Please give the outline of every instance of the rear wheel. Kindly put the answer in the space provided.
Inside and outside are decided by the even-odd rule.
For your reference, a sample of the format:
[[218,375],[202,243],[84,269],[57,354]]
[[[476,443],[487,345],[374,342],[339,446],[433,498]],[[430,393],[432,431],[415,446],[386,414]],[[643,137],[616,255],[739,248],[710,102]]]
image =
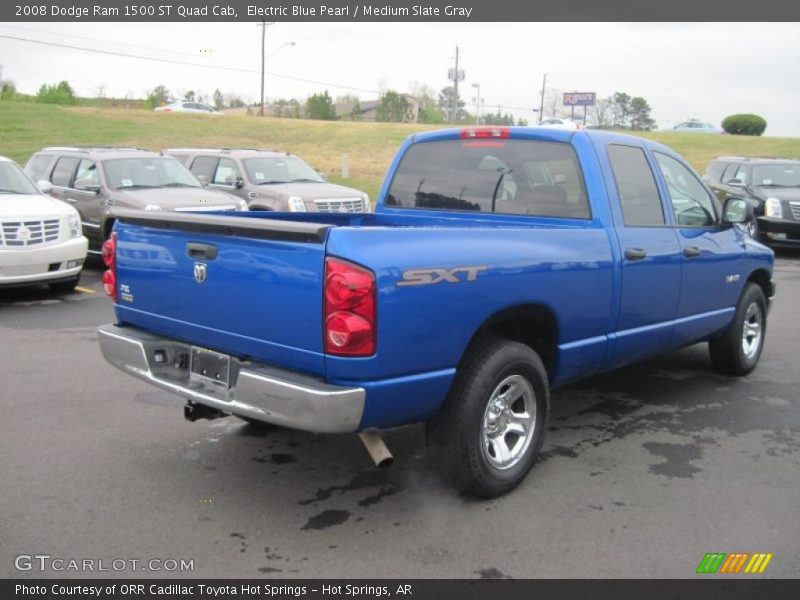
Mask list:
[[524,479],[534,462],[543,440],[549,402],[549,388],[545,369],[538,355],[530,347],[517,342],[487,337],[473,349],[460,368],[455,382],[442,409],[428,424],[429,439],[436,453],[435,459],[442,474],[453,482],[460,491],[477,497],[492,498],[512,490]]
[[726,375],[744,375],[752,371],[758,363],[765,342],[767,319],[767,303],[762,289],[754,283],[747,283],[737,304],[733,321],[725,332],[719,337],[709,342],[709,354],[715,370]]

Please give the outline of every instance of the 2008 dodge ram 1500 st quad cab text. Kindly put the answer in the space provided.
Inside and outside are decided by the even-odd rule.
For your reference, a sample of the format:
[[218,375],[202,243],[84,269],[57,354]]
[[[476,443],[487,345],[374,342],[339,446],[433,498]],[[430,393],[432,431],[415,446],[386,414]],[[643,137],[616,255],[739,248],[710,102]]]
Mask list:
[[732,197],[722,207],[691,168],[669,148],[643,139],[599,131],[482,127],[413,134],[402,146],[390,168],[373,214],[309,214],[261,212],[227,215],[118,212],[114,235],[104,246],[106,292],[114,298],[117,323],[99,328],[100,345],[108,362],[131,374],[188,399],[187,416],[228,414],[317,433],[370,431],[423,421],[441,469],[464,492],[489,498],[510,491],[527,475],[542,444],[552,387],[701,341],[708,341],[713,366],[724,375],[745,375],[756,366],[764,344],[768,303],[774,292],[772,251],[750,238],[742,224],[753,216],[746,201]]

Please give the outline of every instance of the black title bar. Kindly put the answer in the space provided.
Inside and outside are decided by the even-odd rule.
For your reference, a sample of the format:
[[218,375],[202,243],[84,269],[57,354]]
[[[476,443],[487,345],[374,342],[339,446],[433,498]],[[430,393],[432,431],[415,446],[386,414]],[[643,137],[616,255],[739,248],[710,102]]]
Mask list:
[[613,600],[691,600],[696,598],[706,600],[729,600],[735,598],[751,600],[793,600],[800,596],[798,580],[771,580],[747,578],[723,578],[699,576],[691,580],[404,580],[389,579],[361,580],[273,580],[265,579],[243,580],[104,580],[100,579],[22,580],[0,580],[0,596],[5,600],[85,600],[92,597],[101,600],[297,600],[383,600],[387,598],[411,600],[478,600],[517,598],[527,600],[538,598],[550,600],[570,599]]
[[625,21],[633,22],[656,21],[692,22],[697,21],[773,21],[777,22],[800,21],[800,3],[795,0],[763,0],[747,2],[733,2],[729,0],[672,0],[661,2],[642,0],[479,0],[392,0],[388,1],[328,0],[223,0],[219,1],[191,0],[178,1],[126,0],[4,0],[0,5],[0,22],[77,21],[135,22],[142,21],[266,21],[369,22],[424,22],[595,21],[602,22]]

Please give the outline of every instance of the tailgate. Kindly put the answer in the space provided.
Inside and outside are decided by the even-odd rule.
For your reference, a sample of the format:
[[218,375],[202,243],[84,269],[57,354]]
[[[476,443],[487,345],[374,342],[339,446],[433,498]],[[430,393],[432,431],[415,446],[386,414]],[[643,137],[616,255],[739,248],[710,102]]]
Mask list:
[[322,349],[322,293],[326,238],[329,225],[276,220],[254,217],[135,212],[119,212],[116,223],[118,303],[115,310],[119,324],[133,325],[173,338],[248,359],[253,359],[321,375],[324,369]]

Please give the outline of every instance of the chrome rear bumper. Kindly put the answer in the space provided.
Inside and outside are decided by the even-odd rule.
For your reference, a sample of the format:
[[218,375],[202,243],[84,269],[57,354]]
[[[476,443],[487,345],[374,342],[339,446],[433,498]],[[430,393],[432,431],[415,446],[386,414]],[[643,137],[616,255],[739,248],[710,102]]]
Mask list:
[[232,414],[291,428],[320,433],[340,433],[357,431],[361,420],[365,401],[365,389],[336,386],[306,375],[261,364],[256,364],[231,357],[230,385],[226,386],[211,382],[203,383],[189,380],[188,358],[192,345],[155,335],[132,327],[121,327],[109,324],[98,328],[99,343],[105,359],[111,364],[131,375],[197,403]]

